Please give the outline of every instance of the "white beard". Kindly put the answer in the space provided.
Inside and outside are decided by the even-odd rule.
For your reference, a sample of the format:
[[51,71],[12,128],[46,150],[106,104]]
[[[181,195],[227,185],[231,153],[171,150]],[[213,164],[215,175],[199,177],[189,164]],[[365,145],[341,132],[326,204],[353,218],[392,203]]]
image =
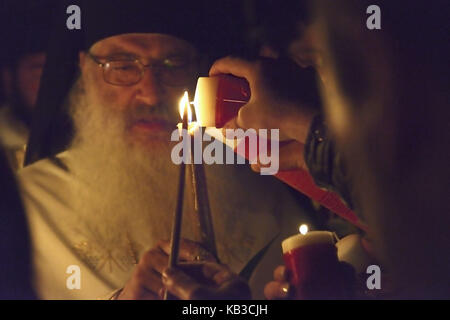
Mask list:
[[176,187],[179,169],[172,162],[170,156],[170,132],[167,133],[167,144],[157,140],[150,150],[146,150],[140,145],[127,142],[124,117],[123,113],[107,107],[85,103],[86,97],[81,93],[75,93],[76,103],[72,107],[72,116],[77,130],[71,149],[74,161],[69,164],[70,169],[80,183],[76,189],[76,211],[80,221],[75,224],[80,226],[79,231],[108,251],[114,251],[126,241],[132,242],[135,250],[142,253],[142,248],[137,243],[153,246],[158,239],[168,239],[172,222],[172,213],[175,207]]

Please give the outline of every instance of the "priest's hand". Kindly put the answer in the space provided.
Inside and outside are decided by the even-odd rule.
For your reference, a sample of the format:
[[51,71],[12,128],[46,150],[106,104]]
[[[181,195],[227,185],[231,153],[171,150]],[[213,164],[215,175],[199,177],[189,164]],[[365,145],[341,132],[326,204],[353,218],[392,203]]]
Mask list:
[[[256,130],[263,129],[280,129],[280,140],[294,140],[305,143],[309,128],[316,111],[317,106],[308,105],[308,100],[315,101],[320,99],[309,99],[309,96],[318,96],[318,91],[316,85],[316,80],[310,69],[301,74],[302,69],[297,66],[286,70],[297,70],[296,74],[301,73],[300,79],[303,84],[307,83],[312,85],[304,85],[295,81],[296,77],[291,75],[292,72],[286,71],[285,64],[280,64],[275,60],[271,59],[250,61],[234,57],[226,57],[216,61],[212,66],[209,72],[211,76],[222,74],[231,74],[235,76],[244,78],[249,82],[251,94],[249,102],[240,109],[237,117],[231,120],[225,125],[224,129],[241,128],[245,129],[252,128]],[[279,75],[272,75],[269,71],[277,70]],[[303,96],[308,97],[303,100],[296,97]],[[276,86],[273,81],[277,81],[281,84]]]
[[181,264],[176,268],[168,268],[163,271],[163,283],[170,293],[180,299],[185,300],[251,300],[251,293],[246,281],[235,274],[227,267],[213,262],[200,262],[202,263]]
[[[131,277],[119,295],[117,299],[130,300],[155,300],[162,299],[165,289],[161,277],[161,273],[168,267],[168,255],[170,251],[170,245],[169,241],[160,241],[157,246],[144,253],[133,273]],[[198,244],[189,240],[183,239],[180,244],[179,255],[180,261],[190,262],[199,260],[215,262],[215,258]]]

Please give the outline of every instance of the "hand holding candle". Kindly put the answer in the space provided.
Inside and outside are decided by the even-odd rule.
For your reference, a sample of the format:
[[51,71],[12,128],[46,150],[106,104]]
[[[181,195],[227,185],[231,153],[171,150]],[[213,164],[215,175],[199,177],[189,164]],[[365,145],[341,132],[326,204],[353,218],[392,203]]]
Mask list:
[[173,294],[180,299],[185,300],[242,300],[251,300],[251,292],[246,281],[230,270],[227,266],[213,262],[197,262],[195,263],[185,263],[179,265],[178,268],[172,268],[166,269],[163,273],[162,281],[166,288]]
[[[349,208],[340,200],[339,196],[330,191],[326,191],[316,186],[306,167],[303,155],[303,150],[312,120],[317,111],[313,108],[320,104],[317,83],[314,70],[310,69],[303,69],[287,64],[279,65],[275,62],[259,61],[252,62],[237,58],[228,57],[216,61],[210,71],[210,77],[199,78],[194,101],[196,111],[203,126],[220,127],[224,125],[228,128],[258,129],[280,129],[279,140],[287,140],[284,145],[280,145],[278,162],[280,171],[276,177],[365,231],[368,229]],[[235,141],[228,141],[215,135],[215,138],[220,140],[236,150]],[[269,69],[275,69],[275,75],[266,74],[265,69],[269,64]],[[253,164],[254,170],[259,170],[259,165]]]
[[[130,278],[119,295],[117,299],[132,300],[151,300],[155,299],[159,300],[165,292],[161,277],[162,272],[166,269],[168,265],[169,255],[173,256],[172,245],[167,241],[159,241],[156,246],[143,253]],[[180,263],[184,264],[198,262],[196,258],[201,254],[203,261],[216,262],[213,256],[197,243],[186,239],[179,239],[177,252],[178,262],[177,267]]]
[[230,74],[236,77],[247,79],[249,85],[250,93],[247,104],[241,108],[235,122],[240,127],[245,129],[252,128],[256,130],[263,129],[280,129],[280,140],[295,140],[304,143],[313,117],[320,105],[320,96],[314,70],[310,68],[304,69],[300,68],[292,62],[285,60],[262,59],[255,61],[249,61],[233,57],[226,57],[215,62],[210,70],[210,76],[223,76],[223,74]]
[[[275,270],[274,277],[276,281],[269,283],[264,290],[268,299],[278,298],[285,298],[289,297],[297,299],[343,299],[351,297],[354,277],[353,271],[351,267],[338,261],[335,244],[335,237],[333,233],[324,231],[316,231],[308,232],[305,230],[301,230],[304,234],[295,235],[286,239],[282,242],[283,254],[283,258],[285,262],[285,268],[279,267]],[[287,280],[291,286],[291,291],[288,293]]]

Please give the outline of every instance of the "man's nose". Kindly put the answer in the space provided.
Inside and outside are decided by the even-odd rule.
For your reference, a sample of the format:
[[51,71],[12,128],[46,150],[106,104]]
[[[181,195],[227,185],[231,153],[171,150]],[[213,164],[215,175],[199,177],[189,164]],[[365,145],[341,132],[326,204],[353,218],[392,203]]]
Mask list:
[[145,103],[149,105],[155,105],[161,102],[164,92],[164,88],[161,82],[159,76],[155,72],[155,71],[150,68],[146,68],[144,73],[143,73],[141,81],[136,85],[138,86],[137,90],[136,98]]

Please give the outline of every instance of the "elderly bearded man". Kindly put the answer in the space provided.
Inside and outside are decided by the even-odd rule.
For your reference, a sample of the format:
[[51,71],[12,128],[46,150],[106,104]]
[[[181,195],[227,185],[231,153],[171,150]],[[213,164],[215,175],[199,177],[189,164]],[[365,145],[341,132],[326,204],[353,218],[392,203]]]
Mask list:
[[[94,299],[115,292],[114,297],[128,299],[156,299],[160,297],[162,285],[159,267],[167,264],[167,243],[161,245],[160,239],[169,239],[176,196],[177,167],[170,160],[170,134],[180,120],[177,107],[184,89],[195,82],[195,62],[199,53],[194,38],[186,34],[186,27],[195,28],[188,13],[200,9],[199,2],[188,3],[191,11],[183,11],[188,6],[179,0],[171,3],[176,10],[164,10],[161,5],[150,13],[137,2],[114,2],[115,8],[109,0],[101,11],[108,19],[108,27],[87,40],[87,45],[79,53],[79,76],[70,90],[68,105],[75,128],[74,137],[64,151],[36,162],[22,170],[19,175],[31,231],[33,246],[35,285],[40,298],[61,299]],[[206,166],[207,179],[219,259],[234,272],[248,275],[253,297],[262,297],[264,284],[270,279],[273,268],[281,262],[280,240],[294,233],[299,223],[308,221],[306,214],[288,215],[300,210],[284,186],[269,177],[262,177],[251,173],[247,166],[216,166]],[[198,241],[196,219],[190,214],[194,211],[192,197],[186,196],[183,225],[183,237]],[[200,254],[208,256],[193,242],[184,242],[180,255],[189,261]],[[110,6],[129,27],[117,24],[104,8]],[[142,11],[150,15],[153,20],[145,15],[144,24],[138,25]],[[79,283],[73,271],[69,266],[79,266]],[[83,15],[94,14],[83,7]],[[99,22],[89,30],[99,29]],[[133,9],[133,20],[128,14]],[[157,25],[154,21],[165,22]]]

